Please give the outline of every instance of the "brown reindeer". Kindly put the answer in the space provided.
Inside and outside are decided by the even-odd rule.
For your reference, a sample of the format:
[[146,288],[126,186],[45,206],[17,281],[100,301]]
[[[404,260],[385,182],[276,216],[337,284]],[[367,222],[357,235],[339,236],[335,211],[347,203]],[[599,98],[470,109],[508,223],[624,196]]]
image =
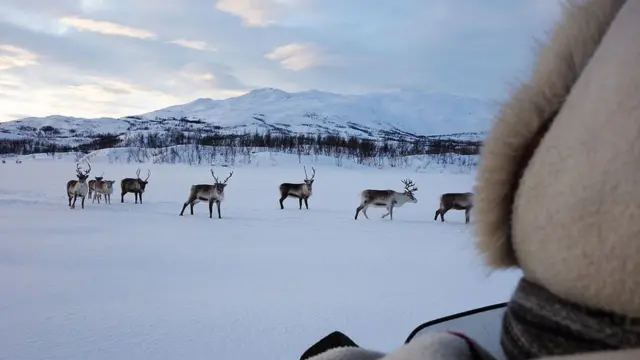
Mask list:
[[221,203],[224,199],[224,191],[228,181],[234,172],[230,172],[229,176],[221,182],[218,180],[212,168],[211,170],[211,174],[215,182],[213,185],[209,184],[197,184],[191,186],[188,199],[183,205],[182,209],[179,215],[182,216],[188,204],[190,206],[191,215],[194,215],[194,205],[200,201],[204,201],[208,202],[209,208],[210,218],[212,218],[213,208],[213,204],[216,203],[217,208],[218,218],[221,219]]
[[308,210],[308,200],[312,195],[312,186],[314,181],[316,169],[312,167],[313,174],[309,180],[306,169],[304,166],[305,178],[303,183],[283,183],[279,186],[280,196],[281,194],[279,201],[281,209],[284,209],[283,201],[288,197],[298,198],[299,202],[299,209],[302,209],[302,204],[304,200],[305,205]]
[[473,193],[469,192],[464,193],[446,193],[441,195],[440,200],[440,207],[435,211],[434,222],[439,215],[443,223],[444,221],[444,216],[446,212],[452,209],[457,210],[465,210],[465,223],[470,223],[470,212],[473,207]]
[[369,206],[380,207],[384,207],[387,209],[387,213],[383,214],[382,219],[389,215],[391,220],[393,220],[393,209],[401,206],[408,202],[417,203],[418,201],[414,194],[418,190],[413,181],[407,179],[401,181],[405,186],[404,192],[398,192],[390,189],[384,190],[368,189],[361,191],[361,201],[356,210],[355,217],[356,221],[361,210],[367,219],[369,219],[366,212]]
[[104,194],[104,198],[105,204],[111,204],[111,195],[113,192],[113,184],[116,182],[113,180],[102,180],[100,181],[96,181],[94,191],[95,191],[92,203],[97,200],[99,204]]
[[142,195],[145,191],[151,173],[148,169],[148,175],[143,181],[140,176],[141,169],[138,168],[136,174],[137,178],[125,178],[121,180],[121,203],[124,203],[124,195],[128,193],[134,193],[135,199],[135,203],[138,204],[138,196],[140,200],[140,204],[142,204]]
[[88,185],[89,185],[89,189],[87,197],[90,199],[92,198],[92,195],[94,191],[96,182],[101,182],[103,179],[104,172],[102,175],[98,176],[95,177],[95,179],[89,180]]
[[91,170],[91,166],[87,162],[88,168],[84,173],[80,168],[80,164],[77,162],[76,175],[78,180],[71,180],[67,182],[66,189],[70,208],[74,209],[77,198],[82,197],[81,204],[82,209],[84,209],[85,198],[88,192],[88,188],[87,179]]

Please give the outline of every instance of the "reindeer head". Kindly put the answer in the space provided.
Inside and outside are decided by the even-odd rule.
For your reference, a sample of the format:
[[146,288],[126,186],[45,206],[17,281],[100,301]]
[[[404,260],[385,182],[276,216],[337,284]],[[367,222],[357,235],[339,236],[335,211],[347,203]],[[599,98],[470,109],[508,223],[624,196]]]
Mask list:
[[315,173],[315,168],[312,167],[312,172],[313,170],[312,177],[309,179],[307,174],[306,167],[304,167],[305,175],[304,183],[306,184],[310,192],[312,190],[312,186],[314,181]]
[[215,182],[214,185],[216,192],[220,195],[224,195],[224,190],[227,185],[228,180],[232,177],[234,171],[230,172],[229,177],[225,178],[221,183],[219,180],[215,175],[215,174],[212,168],[211,170],[210,170]]
[[104,183],[106,186],[108,190],[112,190],[113,188],[113,184],[116,182],[113,180],[108,180],[104,181]]
[[143,181],[140,177],[140,174],[141,170],[139,167],[136,172],[137,181],[140,187],[140,192],[144,193],[147,183],[148,185],[148,180],[151,174],[150,170],[148,170],[148,174],[146,178]]
[[91,172],[91,167],[89,163],[87,163],[88,167],[88,169],[87,170],[83,172],[80,168],[80,164],[78,163],[77,162],[76,172],[77,174],[76,175],[79,181],[79,182],[83,183],[86,182],[86,181],[89,176],[90,170]]
[[404,190],[404,194],[410,198],[412,203],[417,203],[418,201],[414,193],[419,189],[415,186],[414,182],[409,179],[404,179],[406,180],[402,180],[402,182],[405,186]]
[[105,174],[103,173],[99,176],[95,176],[95,180],[98,181],[102,181],[104,179],[103,175]]

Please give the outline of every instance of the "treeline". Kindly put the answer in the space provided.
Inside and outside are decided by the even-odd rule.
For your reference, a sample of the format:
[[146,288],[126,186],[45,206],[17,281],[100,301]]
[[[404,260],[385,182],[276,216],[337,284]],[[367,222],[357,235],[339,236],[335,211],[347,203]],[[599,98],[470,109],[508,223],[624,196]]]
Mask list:
[[422,138],[410,141],[380,141],[350,137],[346,138],[332,135],[289,135],[266,133],[250,133],[231,135],[176,131],[156,132],[121,134],[101,134],[78,146],[61,145],[50,140],[40,139],[0,139],[0,154],[13,154],[24,155],[36,153],[46,153],[52,155],[62,152],[76,152],[87,153],[92,151],[110,148],[136,148],[142,150],[171,153],[170,147],[178,146],[196,151],[201,147],[209,149],[219,148],[225,157],[235,157],[239,155],[247,155],[259,149],[299,155],[326,155],[337,159],[350,158],[359,163],[364,163],[379,158],[395,159],[415,155],[427,155],[449,159],[458,155],[478,155],[482,142],[475,141],[435,138]]

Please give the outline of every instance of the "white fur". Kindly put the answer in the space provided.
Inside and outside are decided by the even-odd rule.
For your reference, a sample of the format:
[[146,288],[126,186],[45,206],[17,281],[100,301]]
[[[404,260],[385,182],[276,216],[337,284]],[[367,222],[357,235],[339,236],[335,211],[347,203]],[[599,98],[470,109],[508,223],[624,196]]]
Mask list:
[[307,197],[307,198],[311,197],[312,193],[312,187],[311,185],[311,189],[307,183],[303,183],[300,187],[298,191],[298,189],[293,189],[293,188],[288,190],[287,195],[288,197],[292,196],[303,197]]
[[[391,353],[387,354],[372,350],[362,348],[350,347],[335,348],[310,358],[308,360],[472,360],[473,357],[465,340],[457,336],[447,333],[434,332],[416,338],[409,343],[400,347]],[[478,346],[483,360],[496,359]]]
[[[222,193],[218,192],[216,188],[212,185],[211,184],[212,187],[207,191],[200,191],[196,194],[197,196],[193,203],[196,204],[201,201],[200,198],[212,199],[217,201],[219,202],[223,202],[225,197],[224,194],[224,187]],[[190,194],[191,196],[191,191]]]
[[86,181],[82,182],[78,181],[74,187],[73,190],[72,194],[76,195],[79,197],[83,197],[87,196],[89,189],[88,185]]
[[373,201],[367,204],[364,202],[369,198],[366,194],[367,190],[361,192],[360,199],[361,197],[360,206],[362,208],[362,212],[367,220],[369,218],[366,212],[370,206],[377,207],[383,207],[387,209],[387,213],[381,216],[384,218],[390,214],[392,218],[392,212],[393,208],[400,207],[408,202],[417,203],[418,201],[416,197],[412,198],[408,195],[403,192],[399,192],[392,190],[388,190],[389,195],[382,198],[373,199]]
[[302,195],[306,197],[311,197],[312,193],[312,186],[311,188],[306,184],[305,183],[302,187]]
[[113,193],[113,184],[116,182],[112,180],[105,180],[100,183],[96,182],[97,185],[94,189],[95,194],[93,198],[93,203],[97,199],[99,204],[104,194],[105,204],[112,202],[110,198]]
[[[82,207],[84,208],[84,200],[88,193],[89,189],[88,183],[86,179],[83,181],[77,180],[76,184],[70,189],[67,190],[68,194],[70,198],[77,197],[81,198],[83,203]],[[71,204],[71,209],[75,208],[75,202]]]

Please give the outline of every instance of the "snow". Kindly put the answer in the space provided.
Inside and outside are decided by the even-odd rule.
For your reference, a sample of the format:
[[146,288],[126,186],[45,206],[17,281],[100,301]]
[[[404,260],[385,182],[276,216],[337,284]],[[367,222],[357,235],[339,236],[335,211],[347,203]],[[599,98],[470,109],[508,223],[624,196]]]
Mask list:
[[[254,90],[244,95],[221,100],[202,98],[189,103],[176,105],[139,115],[134,115],[121,118],[102,118],[88,119],[57,115],[45,117],[32,117],[8,122],[0,123],[0,139],[27,138],[43,138],[65,145],[76,145],[98,134],[110,133],[135,135],[135,133],[164,132],[172,130],[189,131],[217,132],[221,134],[262,133],[269,131],[273,133],[337,135],[345,137],[354,136],[371,139],[392,138],[413,138],[420,136],[459,133],[482,133],[488,129],[497,108],[495,104],[477,99],[446,94],[409,90],[358,95],[345,95],[319,91],[287,92],[276,89],[266,88]],[[39,130],[45,126],[55,128],[58,132],[44,134]],[[192,122],[179,121],[183,117]]]
[[[137,167],[153,171],[142,204],[134,204],[130,193],[121,204],[117,188],[110,204],[85,202],[85,209],[68,209],[64,183],[75,177],[75,161],[67,157],[25,156],[22,164],[0,163],[0,357],[14,360],[137,359],[296,359],[312,344],[333,330],[341,330],[363,346],[385,351],[399,347],[410,332],[423,321],[509,299],[520,272],[489,272],[474,247],[472,226],[464,224],[464,212],[449,211],[444,223],[432,220],[441,192],[471,190],[474,172],[453,174],[434,168],[379,169],[362,166],[336,167],[331,158],[299,164],[296,156],[282,155],[275,162],[261,161],[214,169],[220,178],[234,171],[226,190],[221,219],[209,219],[206,204],[196,204],[194,215],[177,216],[192,184],[212,182],[208,166],[111,163],[105,150],[91,155],[92,174],[115,180],[133,176]],[[385,209],[369,209],[370,220],[353,218],[361,190],[366,188],[403,189],[400,180],[409,176],[418,185],[418,204],[406,204],[394,212],[394,220],[380,218]],[[282,182],[300,182],[304,178],[303,165],[316,167],[317,174],[309,210],[298,210],[297,200],[287,199],[283,211],[278,206],[278,185]]]
[[202,98],[186,104],[176,105],[144,114],[138,116],[146,119],[180,117],[206,120],[222,126],[235,126],[246,125],[248,120],[256,116],[271,124],[283,124],[289,129],[295,132],[308,132],[308,124],[323,125],[331,128],[337,124],[344,125],[351,122],[376,129],[391,129],[396,128],[410,133],[424,135],[449,133],[454,129],[463,129],[470,132],[478,132],[487,130],[490,120],[496,109],[494,104],[472,98],[439,93],[431,93],[414,90],[406,90],[358,95],[346,95],[317,91],[287,92],[278,89],[266,88],[254,90],[244,95],[224,100],[217,100]]

